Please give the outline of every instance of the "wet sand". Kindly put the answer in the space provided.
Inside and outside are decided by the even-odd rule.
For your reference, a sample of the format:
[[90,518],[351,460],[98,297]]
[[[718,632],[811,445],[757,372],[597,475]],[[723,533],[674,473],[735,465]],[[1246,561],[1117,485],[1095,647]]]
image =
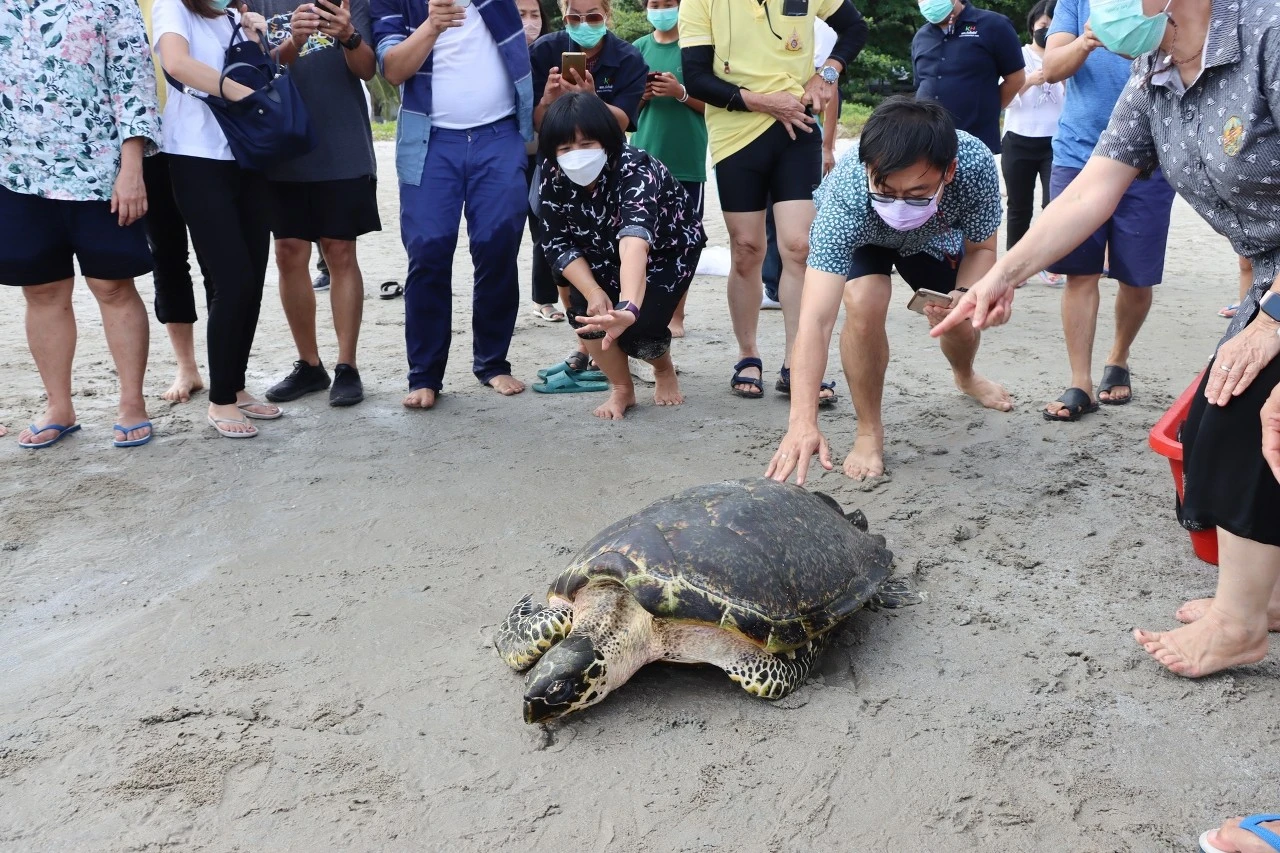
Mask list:
[[[917,608],[858,614],[840,631],[809,684],[775,705],[752,699],[713,668],[650,667],[596,708],[544,729],[520,721],[521,680],[497,660],[488,638],[516,598],[541,591],[591,534],[651,501],[694,484],[760,474],[786,426],[787,402],[771,390],[783,347],[780,313],[761,317],[768,394],[757,402],[727,393],[734,348],[721,278],[699,278],[689,299],[689,336],[675,348],[688,404],[659,410],[646,397],[622,424],[589,417],[603,394],[500,397],[469,374],[469,257],[459,246],[452,358],[444,396],[434,412],[404,411],[403,302],[377,299],[379,281],[404,278],[389,146],[380,144],[384,232],[360,243],[368,290],[360,363],[369,399],[351,410],[330,410],[322,394],[295,403],[252,442],[223,441],[205,423],[206,398],[173,407],[158,399],[174,370],[163,328],[154,324],[147,388],[157,440],[132,452],[110,447],[116,390],[95,307],[82,283],[75,294],[82,329],[74,383],[82,432],[49,451],[20,451],[15,435],[41,408],[41,389],[23,339],[21,294],[3,288],[0,334],[0,500],[0,849],[25,851],[526,850],[694,851],[698,850],[1181,851],[1224,816],[1275,807],[1275,768],[1280,765],[1277,659],[1192,683],[1161,671],[1128,637],[1131,626],[1170,627],[1178,604],[1213,590],[1214,572],[1196,559],[1175,520],[1168,465],[1147,448],[1147,430],[1203,365],[1225,324],[1214,313],[1235,295],[1235,256],[1179,201],[1166,277],[1134,356],[1135,401],[1071,424],[1046,424],[1038,412],[1067,379],[1055,290],[1034,283],[1018,293],[1013,324],[987,334],[978,365],[1016,396],[1012,415],[982,410],[954,390],[946,364],[899,284],[890,318],[892,357],[886,392],[889,476],[865,486],[832,472],[812,481],[848,508],[860,507],[928,597]],[[270,270],[249,384],[259,394],[289,370],[294,354]],[[522,307],[511,360],[527,382],[572,347],[565,324],[542,325]],[[855,421],[842,380],[840,409],[820,417],[838,460],[849,450]],[[1113,283],[1104,283],[1095,382],[1110,342]],[[712,245],[727,245],[714,193],[708,195]],[[327,363],[337,354],[323,297],[320,334]]]

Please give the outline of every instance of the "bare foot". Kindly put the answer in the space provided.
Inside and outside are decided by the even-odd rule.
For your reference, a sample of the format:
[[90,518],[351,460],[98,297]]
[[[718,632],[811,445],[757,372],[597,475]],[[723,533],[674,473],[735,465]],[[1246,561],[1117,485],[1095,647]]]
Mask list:
[[201,390],[205,387],[198,371],[190,372],[180,368],[173,383],[169,389],[162,394],[162,398],[170,402],[188,402],[193,392]]
[[500,375],[492,378],[485,383],[503,396],[512,396],[523,392],[526,386],[520,381],[509,375]]
[[685,330],[683,318],[678,319],[673,318],[668,327],[670,333],[672,338],[681,338],[685,337]]
[[[133,405],[129,406],[121,405],[117,411],[117,424],[126,427],[150,421],[145,406]],[[113,438],[117,441],[133,441],[145,438],[153,432],[150,426],[142,426],[128,431],[117,428],[113,429]]]
[[1255,663],[1264,659],[1268,651],[1267,634],[1263,625],[1257,631],[1226,619],[1211,608],[1201,619],[1187,626],[1169,632],[1151,632],[1134,628],[1133,637],[1158,662],[1175,674],[1190,678],[1197,678],[1239,665]]
[[855,439],[854,445],[844,463],[844,473],[852,479],[861,480],[882,476],[885,470],[883,454],[884,441],[882,436],[859,433]]
[[[1271,853],[1276,849],[1249,830],[1240,829],[1241,818],[1234,818],[1225,822],[1222,827],[1206,834],[1205,840],[1223,853]],[[1271,821],[1259,824],[1260,827],[1276,834],[1280,834],[1280,821]]]
[[7,429],[2,425],[0,425],[0,437],[2,437],[7,434]]
[[[1185,624],[1193,623],[1205,616],[1213,602],[1213,598],[1203,598],[1186,601],[1176,612],[1175,617],[1181,622]],[[1272,632],[1280,632],[1280,594],[1273,593],[1272,599],[1268,608],[1268,629]]]
[[437,403],[438,392],[429,388],[424,388],[411,391],[402,401],[403,406],[410,409],[431,409]]
[[624,418],[626,412],[637,404],[633,389],[614,389],[605,403],[595,409],[593,413],[595,417],[608,420],[620,420]]
[[1003,386],[978,374],[974,373],[964,380],[957,377],[955,381],[959,389],[985,407],[999,411],[1008,412],[1013,409],[1013,401]]
[[236,407],[243,415],[252,419],[265,420],[272,420],[280,418],[283,414],[283,410],[279,406],[258,400],[246,391],[242,390],[237,393]]
[[655,365],[653,373],[656,386],[654,400],[657,406],[674,406],[683,404],[685,399],[680,389],[676,372],[673,365],[664,371],[658,369]]

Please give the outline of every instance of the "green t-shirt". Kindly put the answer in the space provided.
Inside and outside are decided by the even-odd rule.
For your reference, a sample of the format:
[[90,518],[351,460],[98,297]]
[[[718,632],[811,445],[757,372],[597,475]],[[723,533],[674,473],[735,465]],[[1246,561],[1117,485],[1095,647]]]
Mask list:
[[[631,143],[658,159],[678,181],[705,183],[708,134],[703,116],[672,98],[655,98],[642,105]],[[680,43],[658,44],[650,33],[634,43],[646,61],[650,72],[671,72],[683,84]]]

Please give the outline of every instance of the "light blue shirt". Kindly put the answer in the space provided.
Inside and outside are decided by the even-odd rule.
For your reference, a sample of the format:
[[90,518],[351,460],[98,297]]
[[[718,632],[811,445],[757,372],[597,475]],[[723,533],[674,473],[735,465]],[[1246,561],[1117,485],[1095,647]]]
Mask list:
[[[1066,81],[1066,97],[1057,132],[1053,142],[1053,165],[1079,169],[1084,167],[1108,122],[1116,103],[1130,76],[1131,61],[1100,47],[1091,52],[1079,70]],[[1081,35],[1090,15],[1090,0],[1058,0],[1048,36],[1065,32],[1077,37]]]

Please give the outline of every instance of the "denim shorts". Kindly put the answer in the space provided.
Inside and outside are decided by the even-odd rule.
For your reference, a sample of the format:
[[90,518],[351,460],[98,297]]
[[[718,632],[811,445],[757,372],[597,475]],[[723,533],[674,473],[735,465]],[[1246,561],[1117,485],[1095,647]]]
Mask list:
[[[1172,203],[1175,194],[1159,169],[1148,179],[1134,181],[1122,197],[1113,215],[1083,243],[1048,269],[1053,273],[1069,275],[1097,275],[1109,270],[1110,277],[1133,287],[1150,287],[1162,282]],[[1055,200],[1079,173],[1080,169],[1055,165],[1052,170],[1050,193]]]

